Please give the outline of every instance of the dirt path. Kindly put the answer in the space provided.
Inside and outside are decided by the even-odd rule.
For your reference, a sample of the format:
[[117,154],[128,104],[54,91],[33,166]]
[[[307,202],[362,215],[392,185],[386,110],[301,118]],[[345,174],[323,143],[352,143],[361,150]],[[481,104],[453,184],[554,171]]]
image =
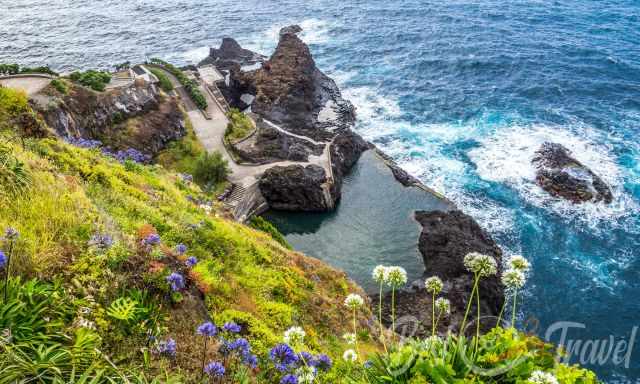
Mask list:
[[5,87],[24,90],[29,97],[39,92],[43,89],[49,85],[52,79],[43,77],[32,77],[27,76],[23,77],[5,78],[0,78],[0,84]]

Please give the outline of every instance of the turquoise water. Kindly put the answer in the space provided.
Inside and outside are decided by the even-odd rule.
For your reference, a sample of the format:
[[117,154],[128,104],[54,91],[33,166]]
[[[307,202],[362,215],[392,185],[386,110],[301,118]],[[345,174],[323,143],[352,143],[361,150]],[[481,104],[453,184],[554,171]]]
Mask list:
[[[532,261],[534,268],[520,317],[540,319],[539,334],[556,321],[584,322],[586,331],[569,333],[573,338],[628,338],[640,312],[640,146],[637,138],[640,130],[640,3],[636,0],[602,1],[585,0],[445,1],[416,0],[388,1],[254,1],[107,1],[71,0],[67,1],[15,0],[0,3],[0,60],[32,64],[47,62],[59,69],[101,66],[158,55],[182,64],[196,62],[225,35],[234,35],[245,46],[268,54],[273,49],[280,25],[299,23],[320,67],[338,80],[346,95],[359,109],[358,131],[390,154],[407,170],[446,195],[489,230],[508,253],[521,253]],[[532,154],[545,139],[560,142],[574,151],[576,157],[603,177],[613,188],[614,202],[609,206],[589,204],[577,207],[549,197],[533,184]],[[640,353],[634,350],[629,368],[610,362],[592,367],[609,382],[637,382],[640,378]],[[335,262],[360,280],[366,268],[357,271],[347,254]]]

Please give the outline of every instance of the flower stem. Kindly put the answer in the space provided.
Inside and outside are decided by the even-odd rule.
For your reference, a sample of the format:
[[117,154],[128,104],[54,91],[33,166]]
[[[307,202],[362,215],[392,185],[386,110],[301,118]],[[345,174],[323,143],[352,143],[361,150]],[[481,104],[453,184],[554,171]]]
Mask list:
[[432,336],[435,336],[436,331],[436,327],[435,310],[435,293],[436,292],[432,293]]
[[481,315],[480,310],[480,303],[479,288],[476,289],[476,293],[477,303],[476,301],[477,309],[476,330],[476,340],[474,350],[474,356],[477,352],[479,342],[480,328],[480,319]]
[[395,326],[395,286],[396,285],[392,286],[392,309],[391,307],[392,315],[392,327],[393,339],[394,343],[396,341]]
[[204,339],[204,345],[202,358],[202,362],[201,379],[204,375],[204,371],[206,358],[207,346],[207,336],[205,336]]
[[360,359],[360,355],[358,347],[357,327],[356,314],[356,309],[354,306],[353,311],[353,331],[355,339],[354,342],[355,349],[358,356],[358,359]]
[[513,299],[512,318],[512,326],[515,330],[516,309],[517,303],[517,289],[514,290]]
[[7,256],[6,272],[5,276],[4,293],[4,303],[8,302],[7,301],[8,287],[8,282],[10,274],[11,260],[12,259],[13,247],[14,240],[12,239],[11,239],[9,247],[8,258]]
[[501,320],[502,322],[502,317],[504,313],[506,307],[507,301],[507,299],[506,296],[502,306],[496,323],[496,327],[500,326]]
[[472,291],[468,301],[464,317],[460,327],[459,336],[460,337],[462,337],[464,328],[466,324],[466,320],[467,320],[471,305],[472,300],[478,285],[479,278],[476,273],[475,275],[474,273],[474,283]]
[[386,342],[385,340],[383,328],[382,317],[382,297],[383,285],[383,281],[380,282],[379,295],[378,314],[378,318],[380,330],[380,339],[382,342],[386,353],[387,351]]

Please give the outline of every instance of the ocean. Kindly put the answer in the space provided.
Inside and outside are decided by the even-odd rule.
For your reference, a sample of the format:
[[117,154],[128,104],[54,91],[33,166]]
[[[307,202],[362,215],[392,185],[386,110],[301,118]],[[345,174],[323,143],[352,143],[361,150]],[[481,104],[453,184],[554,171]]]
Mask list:
[[[123,61],[142,61],[154,55],[179,64],[196,63],[225,36],[233,36],[245,47],[267,54],[274,50],[280,26],[296,23],[305,28],[302,37],[310,46],[319,67],[335,79],[358,110],[358,132],[394,158],[403,168],[454,201],[493,235],[507,254],[522,254],[534,264],[519,317],[522,324],[540,324],[534,331],[543,336],[550,325],[563,321],[584,324],[584,329],[571,329],[569,339],[630,341],[640,316],[640,5],[639,1],[457,0],[345,1],[198,0],[162,1],[16,0],[0,2],[0,62],[17,62],[24,65],[48,64],[62,72],[78,68],[107,68]],[[611,205],[593,204],[575,205],[547,196],[533,181],[532,155],[544,140],[563,144],[612,187],[614,199]],[[627,367],[624,361],[590,365],[607,383],[640,381],[640,343],[635,344]],[[348,261],[344,268],[356,281],[368,280],[368,271],[350,271]]]

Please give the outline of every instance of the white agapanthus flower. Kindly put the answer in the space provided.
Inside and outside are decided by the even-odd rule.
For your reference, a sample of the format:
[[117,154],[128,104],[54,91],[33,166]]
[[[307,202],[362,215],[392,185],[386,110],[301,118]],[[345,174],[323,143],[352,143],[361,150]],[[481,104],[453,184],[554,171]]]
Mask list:
[[360,295],[356,294],[349,294],[346,298],[344,302],[345,306],[346,306],[351,309],[356,309],[360,307],[364,304],[364,300],[363,299]]
[[295,345],[302,344],[306,333],[302,328],[297,326],[293,326],[287,330],[284,334],[284,342],[291,345]]
[[298,379],[298,384],[310,384],[314,383],[316,376],[316,372],[317,374],[315,367],[307,366],[301,366],[296,372]]
[[385,282],[387,278],[387,273],[388,267],[387,267],[383,265],[379,265],[374,268],[372,275],[373,280],[376,282],[380,284]]
[[502,274],[501,280],[502,284],[508,289],[521,289],[525,285],[526,281],[526,277],[522,271],[514,269],[509,269]]
[[357,353],[352,349],[347,349],[343,354],[343,360],[347,362],[353,362],[357,361]]
[[346,343],[350,345],[354,345],[356,342],[356,334],[354,333],[344,333],[342,337],[345,341]]
[[428,292],[434,295],[438,294],[442,291],[443,287],[443,283],[441,279],[437,276],[433,276],[428,278],[425,280],[425,287],[427,291]]
[[531,384],[558,384],[558,380],[557,379],[553,374],[538,370],[533,372],[527,382]]
[[468,270],[481,277],[486,277],[497,274],[497,264],[495,259],[491,256],[485,255],[475,252],[471,252],[464,257],[464,264],[467,269]]
[[435,303],[436,309],[442,314],[446,314],[446,315],[450,314],[450,302],[448,299],[444,298],[438,298]]
[[529,261],[522,256],[520,255],[514,255],[509,258],[508,263],[510,269],[512,269],[520,271],[524,273],[527,273],[530,269],[530,265]]
[[407,283],[407,274],[404,268],[397,266],[392,266],[387,268],[387,277],[386,282],[390,285],[394,287],[399,287]]

